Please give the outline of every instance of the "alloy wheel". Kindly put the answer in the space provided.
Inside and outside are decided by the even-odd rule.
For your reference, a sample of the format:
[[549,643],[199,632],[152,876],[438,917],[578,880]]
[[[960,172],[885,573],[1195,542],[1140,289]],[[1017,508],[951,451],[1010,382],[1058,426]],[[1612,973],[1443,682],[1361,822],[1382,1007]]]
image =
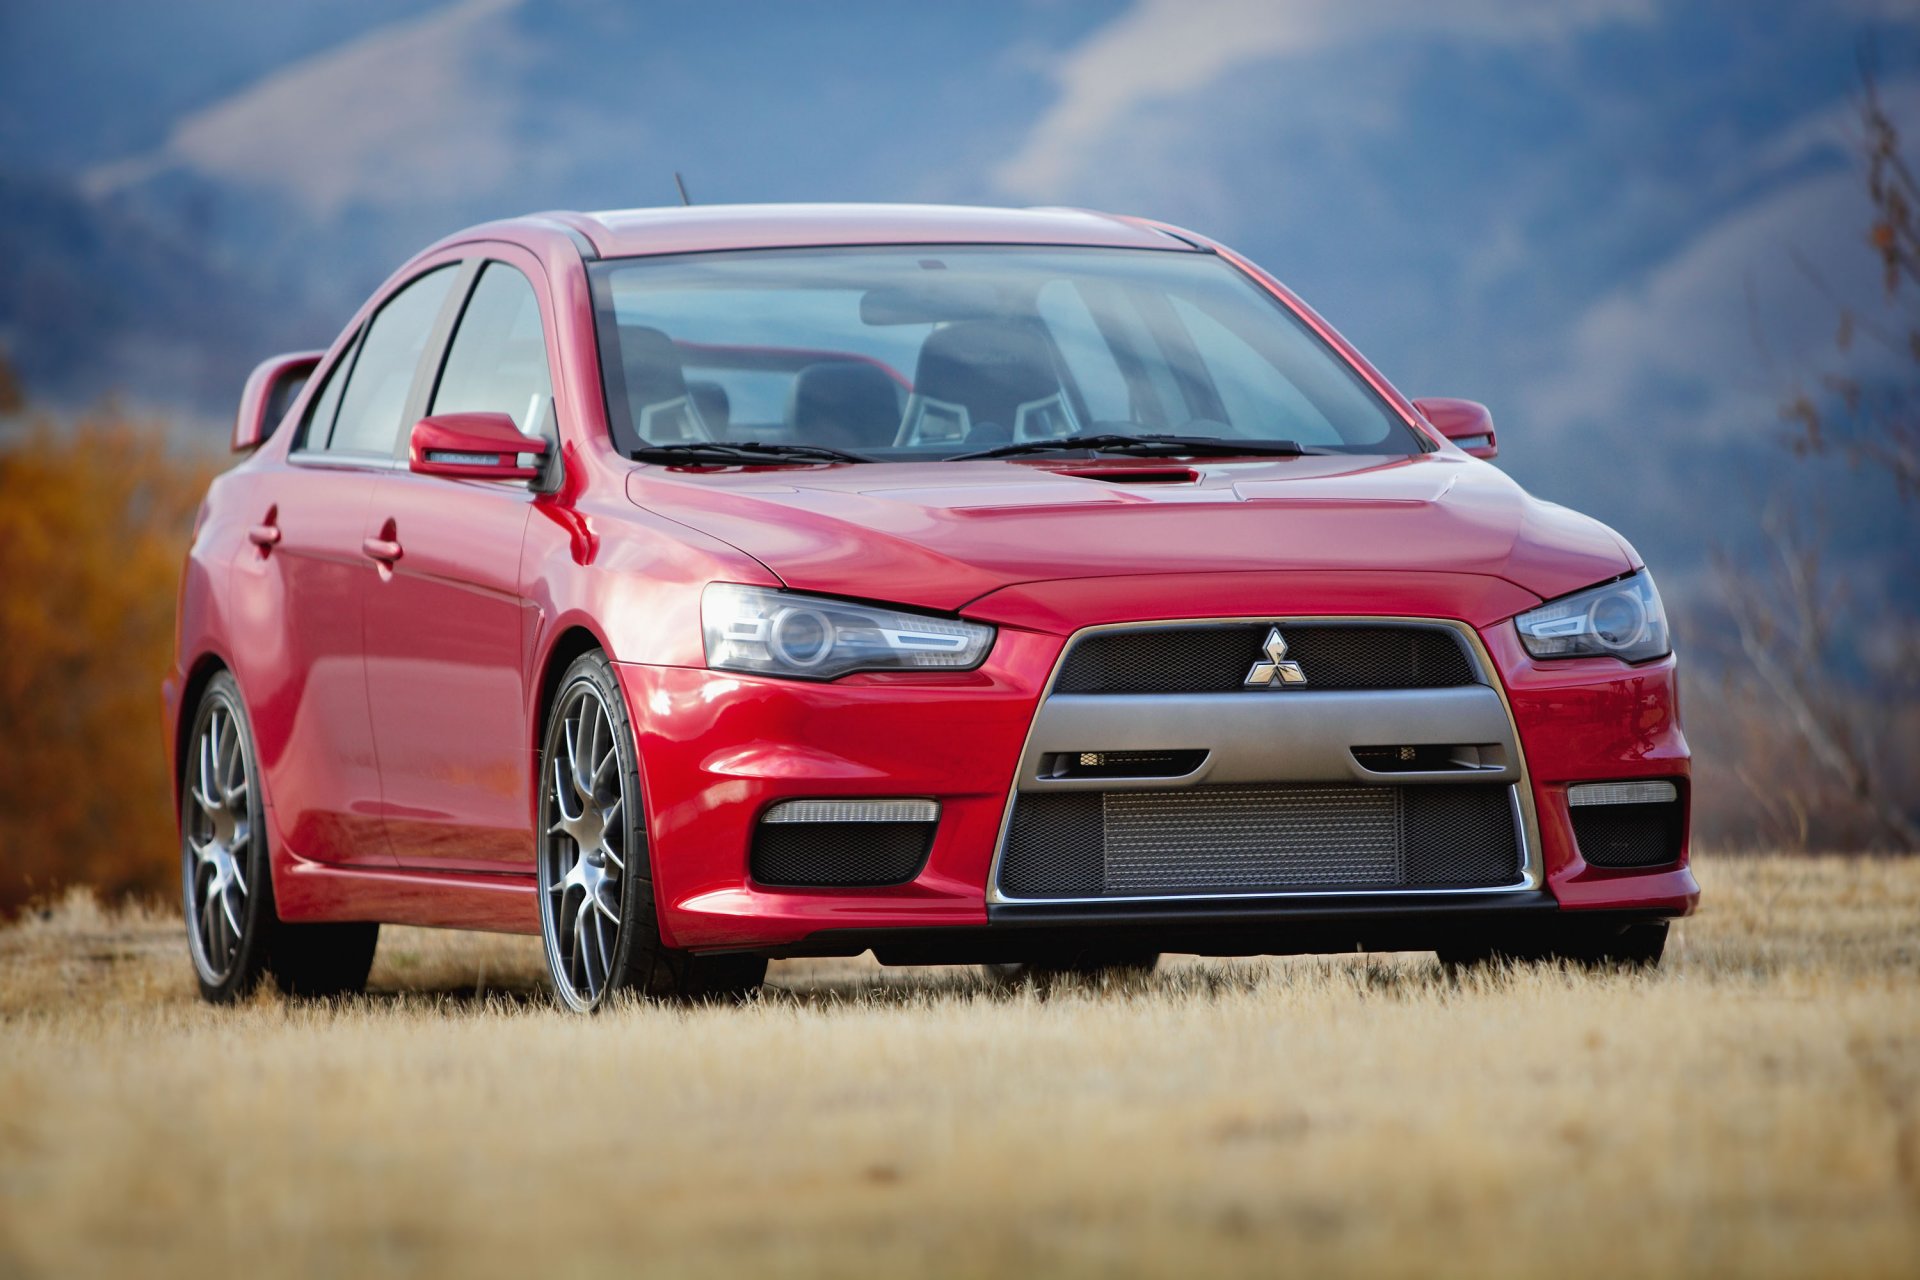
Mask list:
[[557,988],[566,1004],[580,1011],[595,1008],[607,993],[619,952],[628,846],[627,772],[621,765],[612,719],[600,691],[588,680],[577,681],[565,692],[544,768],[540,884],[543,931]]
[[255,831],[253,789],[248,756],[237,720],[228,704],[214,703],[193,742],[183,861],[189,934],[194,961],[206,983],[218,985],[227,979],[238,965],[248,914],[250,862]]

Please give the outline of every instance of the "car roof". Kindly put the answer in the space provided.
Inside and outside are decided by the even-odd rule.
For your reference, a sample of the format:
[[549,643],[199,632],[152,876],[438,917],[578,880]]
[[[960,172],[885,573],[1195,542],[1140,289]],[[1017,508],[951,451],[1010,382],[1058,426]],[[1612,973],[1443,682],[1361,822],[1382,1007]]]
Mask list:
[[1023,209],[917,204],[745,204],[647,208],[587,213],[555,211],[473,229],[497,232],[516,226],[564,227],[603,258],[750,248],[908,244],[1017,244],[1194,250],[1194,243],[1143,221],[1083,210],[1058,208]]

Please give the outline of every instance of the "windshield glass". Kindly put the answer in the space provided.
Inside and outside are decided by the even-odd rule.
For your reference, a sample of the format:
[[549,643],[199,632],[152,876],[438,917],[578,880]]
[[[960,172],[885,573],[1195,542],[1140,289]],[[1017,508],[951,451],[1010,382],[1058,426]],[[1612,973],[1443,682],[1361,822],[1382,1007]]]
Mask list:
[[1091,434],[1188,436],[1297,444],[1308,450],[1374,454],[1420,453],[1423,443],[1353,369],[1283,305],[1216,255],[1192,252],[1063,248],[910,246],[711,253],[605,261],[591,266],[608,406],[617,444],[624,450],[723,441],[822,446],[881,460],[938,459],[1003,446]]

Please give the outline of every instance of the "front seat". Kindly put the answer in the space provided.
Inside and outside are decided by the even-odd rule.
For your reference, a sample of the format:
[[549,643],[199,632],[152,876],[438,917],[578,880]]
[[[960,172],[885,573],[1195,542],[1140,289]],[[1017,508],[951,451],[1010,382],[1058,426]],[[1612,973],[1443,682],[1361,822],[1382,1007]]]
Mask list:
[[712,439],[704,428],[690,396],[678,350],[666,333],[648,326],[622,324],[619,328],[622,368],[634,430],[641,440],[658,445]]
[[791,442],[817,444],[856,451],[891,446],[900,424],[899,384],[880,367],[859,361],[838,360],[815,363],[800,369],[789,392],[785,420]]
[[710,435],[716,439],[725,439],[730,429],[730,397],[725,387],[714,381],[693,381],[688,384],[688,389],[698,414]]
[[898,439],[902,445],[1043,439],[1072,434],[1078,427],[1058,377],[1048,339],[1030,323],[1002,320],[970,320],[948,323],[930,333],[922,345],[910,400]]

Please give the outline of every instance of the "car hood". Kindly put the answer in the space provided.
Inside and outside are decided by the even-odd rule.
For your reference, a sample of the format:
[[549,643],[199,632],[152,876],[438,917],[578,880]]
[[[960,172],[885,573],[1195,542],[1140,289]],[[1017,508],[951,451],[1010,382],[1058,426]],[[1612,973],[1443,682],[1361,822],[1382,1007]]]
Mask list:
[[1096,577],[1272,571],[1383,571],[1460,573],[1503,579],[1544,600],[1636,568],[1632,550],[1604,524],[1530,496],[1495,467],[1460,455],[1436,453],[1407,458],[1317,456],[1228,463],[1065,462],[1021,460],[708,470],[640,467],[628,475],[628,494],[638,505],[718,538],[753,556],[791,588],[951,611],[1012,584]]

